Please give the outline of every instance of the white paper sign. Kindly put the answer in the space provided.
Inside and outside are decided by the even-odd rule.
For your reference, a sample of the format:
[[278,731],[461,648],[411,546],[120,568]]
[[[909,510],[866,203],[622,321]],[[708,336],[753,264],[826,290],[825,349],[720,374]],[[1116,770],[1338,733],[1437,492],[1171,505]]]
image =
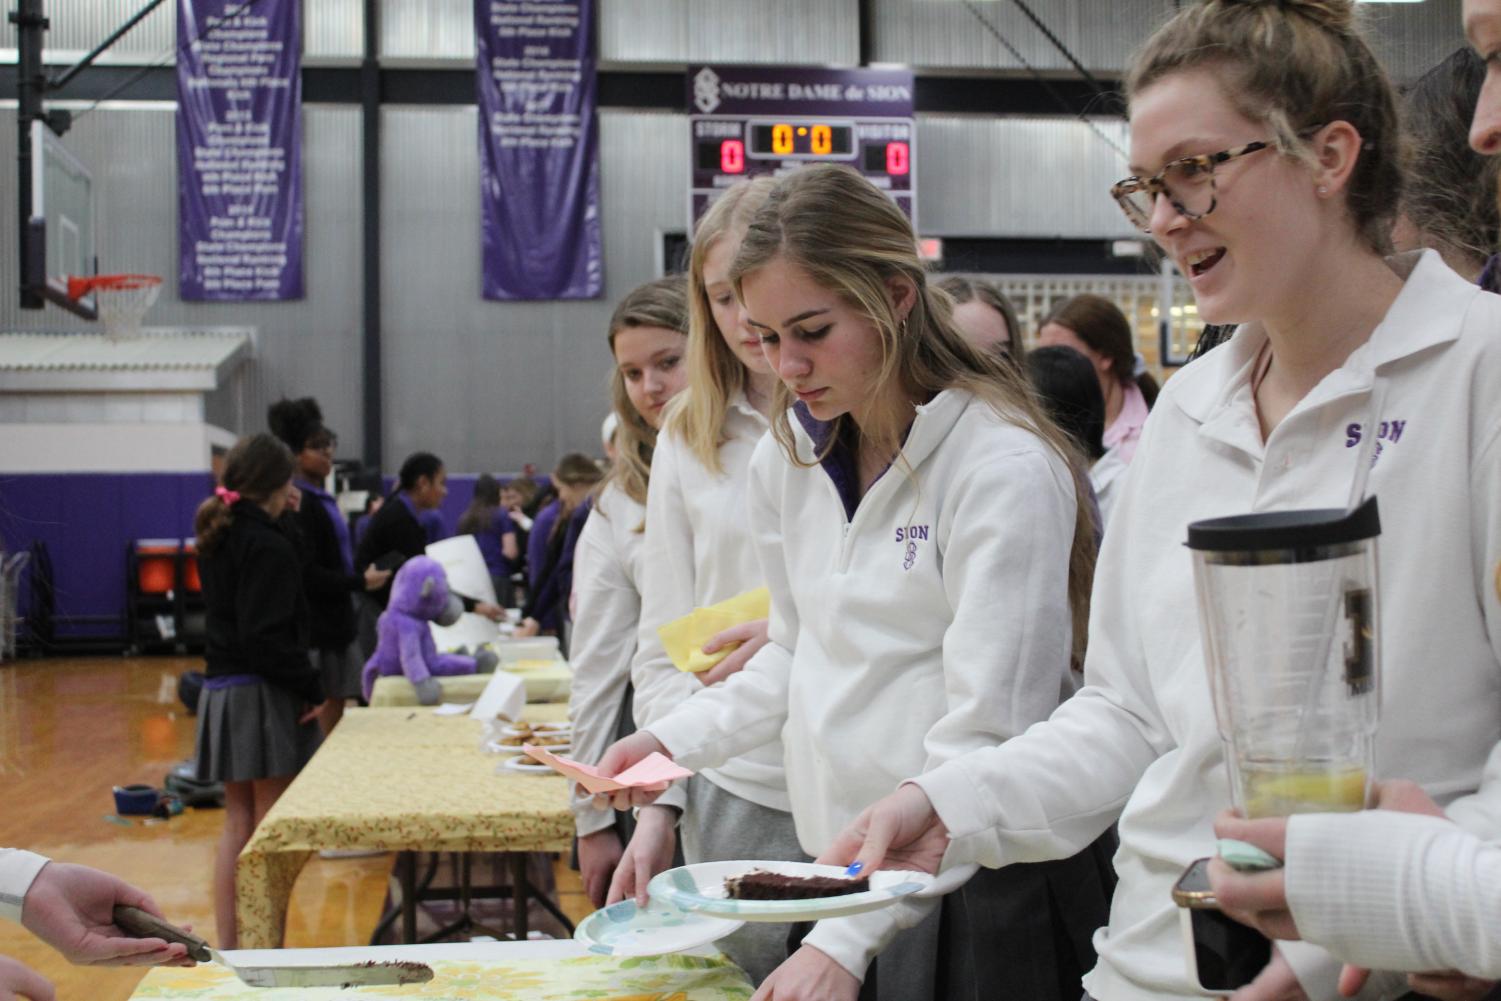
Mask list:
[[490,679],[470,713],[470,717],[488,722],[502,715],[513,721],[520,719],[523,715],[526,703],[526,695],[524,681],[518,676],[498,670]]
[[475,537],[471,535],[459,535],[430,544],[426,548],[426,554],[443,566],[448,582],[450,591],[487,603],[496,604],[497,599],[489,572]]

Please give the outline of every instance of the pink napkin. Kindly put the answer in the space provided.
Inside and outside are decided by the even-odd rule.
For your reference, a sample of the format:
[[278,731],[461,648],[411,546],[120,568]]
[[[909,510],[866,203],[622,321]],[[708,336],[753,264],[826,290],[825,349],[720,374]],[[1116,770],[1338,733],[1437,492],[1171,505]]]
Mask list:
[[541,747],[524,743],[522,750],[537,761],[548,765],[558,772],[572,779],[593,795],[630,788],[640,788],[654,791],[665,789],[672,781],[692,776],[693,772],[678,765],[660,753],[654,752],[641,761],[613,778],[602,775],[597,768],[556,755]]

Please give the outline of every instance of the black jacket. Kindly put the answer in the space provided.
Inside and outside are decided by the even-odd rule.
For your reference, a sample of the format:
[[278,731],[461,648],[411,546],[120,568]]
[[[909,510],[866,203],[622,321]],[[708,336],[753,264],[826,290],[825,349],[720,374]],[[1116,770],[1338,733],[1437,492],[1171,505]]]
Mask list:
[[301,564],[296,546],[258,506],[245,500],[234,505],[232,522],[211,554],[199,554],[199,564],[206,610],[206,673],[209,677],[253,673],[300,696],[304,701],[315,704],[324,701],[321,681],[308,656],[309,614],[301,577]]
[[303,582],[311,615],[310,644],[316,650],[343,650],[354,640],[357,631],[351,595],[364,590],[363,572],[351,574],[345,572],[336,529],[325,506],[315,497],[305,495],[295,518],[303,550]]
[[[392,554],[400,555],[401,561],[424,554],[427,544],[427,534],[397,492],[393,492],[371,519],[355,553],[355,566],[361,568],[374,564],[393,571],[400,565],[394,560],[382,560]],[[389,601],[391,580],[380,589],[368,593],[384,609]]]
[[[394,573],[405,560],[425,553],[428,542],[426,531],[402,500],[398,492],[393,492],[371,519],[355,553],[355,567],[361,568],[374,564],[383,569],[393,569],[393,576],[380,590],[367,592],[383,610],[388,604]],[[459,599],[466,611],[473,611],[477,603],[475,599],[450,589],[452,594]],[[401,557],[399,562],[393,558],[393,554]]]

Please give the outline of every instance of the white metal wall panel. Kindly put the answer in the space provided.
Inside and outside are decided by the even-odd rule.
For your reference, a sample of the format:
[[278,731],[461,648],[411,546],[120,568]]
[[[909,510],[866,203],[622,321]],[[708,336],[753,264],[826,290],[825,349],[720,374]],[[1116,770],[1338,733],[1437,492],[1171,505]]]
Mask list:
[[600,164],[606,287],[599,301],[499,303],[480,298],[480,218],[476,110],[472,107],[401,107],[383,111],[382,150],[386,165],[383,187],[385,418],[385,465],[393,469],[409,452],[433,450],[455,471],[511,470],[532,461],[545,470],[568,449],[599,454],[598,425],[608,411],[606,326],[614,303],[634,286],[655,276],[660,233],[685,228],[687,157],[658,154],[687,148],[687,117],[665,113],[601,112]]
[[[44,58],[49,62],[69,62],[90,50],[137,12],[143,4],[141,0],[46,0],[44,11],[51,24],[46,36]],[[172,52],[175,42],[175,1],[162,4],[98,60],[102,63],[151,63]],[[0,60],[15,62],[16,30],[5,18],[0,18]],[[15,3],[5,3],[6,13],[15,9]]]
[[[475,59],[474,0],[382,0],[379,43],[382,60],[422,62],[465,62],[472,65]],[[612,0],[602,0],[607,6]]]
[[[873,23],[873,57],[876,61],[906,63],[921,68],[1013,71],[1024,70],[1022,64],[994,39],[967,4],[954,0],[875,0]],[[1124,72],[1137,48],[1175,11],[1172,0],[1030,0],[1029,7],[1089,70],[1115,76]],[[1418,4],[1362,4],[1358,14],[1374,49],[1396,81],[1407,82],[1463,44],[1459,0],[1427,0]],[[1073,72],[1067,60],[1012,2],[976,2],[977,11],[1036,69]]]
[[[307,298],[285,303],[188,303],[177,298],[177,185],[175,163],[175,112],[169,104],[122,108],[108,105],[79,119],[63,142],[92,169],[96,186],[101,270],[155,273],[166,277],[162,295],[147,316],[147,326],[250,326],[258,329],[256,354],[246,386],[246,426],[229,429],[238,432],[263,428],[266,406],[284,394],[315,395],[349,455],[360,449],[360,126],[358,109],[308,105],[304,114],[305,261]],[[41,311],[19,310],[15,263],[17,227],[14,198],[0,200],[0,330],[99,330],[97,326],[51,306]],[[15,110],[0,109],[0,163],[15,163]]]
[[303,57],[305,63],[357,61],[362,58],[364,46],[364,0],[303,0]]
[[[69,63],[97,45],[139,10],[146,0],[47,0],[44,10],[51,24],[45,38],[45,59],[50,63]],[[335,62],[359,58],[363,50],[363,0],[303,0],[303,53],[306,63]],[[174,64],[177,0],[167,0],[98,58],[99,64]],[[0,63],[16,60],[16,28],[0,17]],[[5,4],[7,10],[14,9],[14,3]]]
[[[858,0],[701,0],[602,0],[598,5],[598,54],[602,65],[712,61],[752,63],[853,64],[858,61]],[[473,0],[388,0],[382,6],[381,45],[382,59],[420,63],[469,62],[475,58]]]
[[[1073,70],[1066,59],[1012,2],[980,2],[974,5],[979,15],[957,0],[875,0],[872,33],[874,61],[907,63],[919,68],[1022,70],[1024,65],[996,40],[980,19],[989,24],[1038,70]],[[1029,7],[1090,71],[1116,74],[1172,4],[1166,0],[1031,0]]]
[[602,0],[599,5],[600,21],[599,59],[607,64],[696,62],[775,63],[854,65],[859,61],[858,0],[714,0]]
[[[1107,194],[1111,185],[1129,173],[1123,159],[1082,121],[1062,118],[989,119],[970,116],[920,115],[918,121],[919,224],[924,236],[959,236],[1103,238],[1138,236]],[[1095,125],[1122,149],[1127,148],[1127,129],[1120,121],[1101,119]]]

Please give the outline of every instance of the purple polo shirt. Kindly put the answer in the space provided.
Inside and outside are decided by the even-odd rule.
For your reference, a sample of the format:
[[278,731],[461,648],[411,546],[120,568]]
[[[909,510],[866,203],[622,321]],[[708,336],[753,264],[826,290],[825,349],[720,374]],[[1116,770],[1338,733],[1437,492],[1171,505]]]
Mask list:
[[324,509],[333,524],[341,555],[345,572],[353,575],[353,546],[347,522],[334,497],[320,488],[308,482],[299,480],[297,484],[303,495],[314,497]]

